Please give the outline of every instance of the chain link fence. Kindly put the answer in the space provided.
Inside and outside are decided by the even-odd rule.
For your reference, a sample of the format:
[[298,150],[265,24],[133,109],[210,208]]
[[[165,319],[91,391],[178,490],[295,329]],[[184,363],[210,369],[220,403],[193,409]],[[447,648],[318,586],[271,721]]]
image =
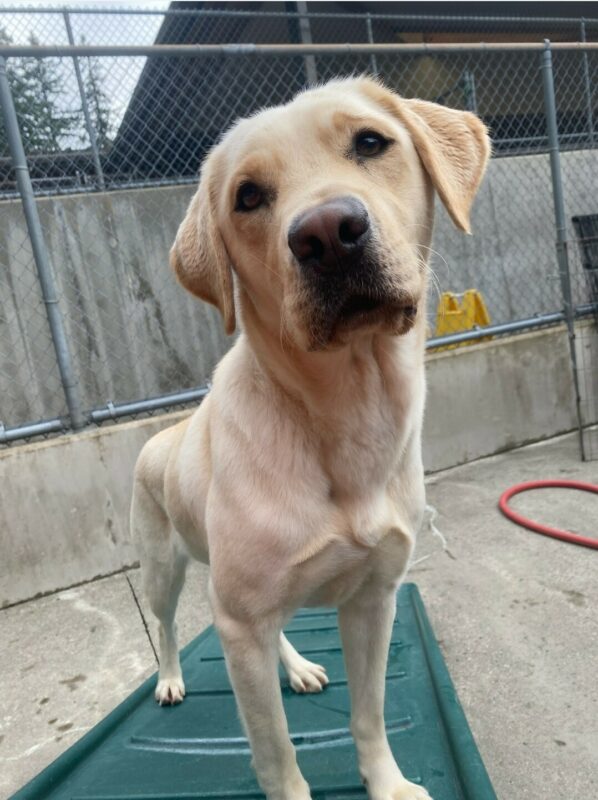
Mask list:
[[[229,345],[214,310],[191,299],[177,286],[168,268],[168,251],[194,189],[201,160],[221,134],[238,117],[287,100],[311,82],[360,73],[377,74],[395,91],[479,114],[490,127],[495,152],[472,215],[473,238],[460,235],[439,206],[431,262],[430,347],[464,345],[467,341],[567,321],[578,332],[574,350],[581,422],[586,429],[598,419],[598,348],[591,313],[598,301],[596,245],[598,231],[598,49],[559,45],[559,41],[598,40],[598,21],[554,19],[541,22],[551,36],[557,145],[549,140],[545,50],[537,38],[538,20],[475,18],[420,18],[379,15],[198,11],[189,4],[169,12],[60,10],[44,13],[0,8],[0,48],[7,60],[0,139],[0,421],[0,441],[9,441],[194,402],[201,397],[215,363]],[[565,225],[560,250],[556,248],[554,151],[558,144]],[[598,445],[586,431],[586,451],[598,457]],[[9,131],[7,105],[14,106],[16,130]],[[23,164],[9,137],[22,141]],[[466,43],[484,37],[486,47]]]
[[[598,163],[596,111],[598,107],[598,50],[581,52],[571,59],[554,58],[555,101],[557,109],[565,103],[577,106],[587,119],[588,130],[594,150],[587,150],[583,147],[573,152],[561,154],[563,197],[562,201],[566,227],[568,266],[573,307],[588,303],[594,316],[580,319],[575,327],[573,366],[576,373],[582,455],[589,459],[598,459],[598,373]],[[557,114],[559,142],[571,132],[571,119]],[[591,155],[586,161],[584,153]]]

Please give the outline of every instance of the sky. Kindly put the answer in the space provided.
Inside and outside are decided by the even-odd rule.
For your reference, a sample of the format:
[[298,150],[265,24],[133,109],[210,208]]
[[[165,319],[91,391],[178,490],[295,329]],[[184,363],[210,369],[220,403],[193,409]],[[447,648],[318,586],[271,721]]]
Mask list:
[[[37,4],[0,0],[0,25],[16,44],[29,44],[29,38],[32,33],[42,45],[68,45],[62,10],[66,6],[72,9],[90,9],[89,13],[69,13],[75,41],[79,44],[82,40],[91,45],[148,45],[153,43],[164,17],[161,12],[169,6],[168,0],[148,0],[119,3],[83,0],[66,5],[63,0],[42,0]],[[104,90],[109,97],[113,116],[113,124],[117,128],[126,109],[145,62],[145,58],[101,58],[101,67],[104,77]],[[78,93],[72,64],[67,61],[62,68],[64,79],[64,102],[66,107],[77,105]],[[121,9],[150,10],[152,14],[111,14],[109,9]],[[40,7],[56,8],[57,12],[43,13],[33,13],[25,10]]]
[[[6,0],[0,0],[0,23],[14,39],[15,43],[26,44],[30,33],[34,33],[42,44],[68,44],[61,13],[64,7],[80,9],[89,8],[90,13],[72,13],[71,20],[76,40],[83,35],[89,44],[152,44],[164,16],[159,12],[167,8],[169,4],[168,0],[148,0],[119,3],[83,0],[73,3],[66,3],[62,0],[42,0],[36,4]],[[153,14],[109,14],[110,9],[123,9],[150,10]],[[24,10],[39,7],[55,7],[58,13],[31,13]],[[22,8],[23,12],[14,12],[15,8]],[[91,13],[91,10],[100,11],[106,13]]]

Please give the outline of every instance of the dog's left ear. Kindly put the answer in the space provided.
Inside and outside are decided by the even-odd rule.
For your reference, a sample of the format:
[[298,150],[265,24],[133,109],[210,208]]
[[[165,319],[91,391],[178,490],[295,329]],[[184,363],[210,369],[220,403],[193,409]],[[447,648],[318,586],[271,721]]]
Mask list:
[[470,234],[470,209],[484,174],[490,154],[490,141],[486,127],[475,114],[447,108],[430,102],[397,98],[397,115],[409,132],[424,166],[430,177],[439,196],[457,227]]
[[229,335],[234,332],[236,325],[232,267],[220,232],[216,223],[214,207],[215,199],[213,195],[211,171],[213,157],[209,156],[203,166],[199,187],[190,204],[185,217],[178,230],[175,242],[170,250],[170,264],[181,284],[194,295],[216,306],[222,315],[225,331]]
[[490,141],[487,128],[478,117],[471,113],[452,109],[428,101],[405,99],[372,81],[364,81],[362,87],[368,95],[389,111],[402,123],[409,133],[425,169],[429,175],[438,194],[457,227],[470,234],[470,209],[484,174],[491,151]]

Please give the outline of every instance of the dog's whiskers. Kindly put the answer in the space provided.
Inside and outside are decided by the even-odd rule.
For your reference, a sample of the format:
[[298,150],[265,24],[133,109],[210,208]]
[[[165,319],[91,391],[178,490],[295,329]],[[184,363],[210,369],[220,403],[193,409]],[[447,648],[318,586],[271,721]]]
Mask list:
[[428,268],[432,284],[435,290],[438,300],[440,300],[442,294],[440,282],[436,272],[428,265]]
[[448,262],[444,256],[433,248],[425,245],[420,245],[417,247],[423,248],[429,251],[433,255],[437,256],[441,261],[444,265],[446,267],[447,277],[450,276],[451,268]]

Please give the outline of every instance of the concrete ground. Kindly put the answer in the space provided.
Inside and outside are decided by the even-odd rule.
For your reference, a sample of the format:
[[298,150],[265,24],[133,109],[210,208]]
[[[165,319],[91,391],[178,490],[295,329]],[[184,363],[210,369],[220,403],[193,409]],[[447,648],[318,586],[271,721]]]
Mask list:
[[[467,715],[500,800],[588,800],[598,797],[598,695],[595,685],[598,656],[598,552],[565,544],[517,528],[497,511],[497,498],[506,487],[525,479],[560,477],[598,482],[598,462],[581,464],[574,436],[567,436],[428,476],[428,500],[438,511],[436,522],[448,546],[429,530],[422,532],[410,578],[418,584]],[[142,596],[137,569],[0,611],[0,674],[4,690],[0,735],[0,797],[10,795],[87,731],[155,669],[154,654],[143,622],[146,616],[153,637],[156,631]],[[529,516],[579,532],[597,534],[598,496],[562,490],[544,490],[515,498],[511,504]],[[211,620],[205,596],[206,569],[194,566],[182,597],[179,619],[181,645],[194,636]]]

